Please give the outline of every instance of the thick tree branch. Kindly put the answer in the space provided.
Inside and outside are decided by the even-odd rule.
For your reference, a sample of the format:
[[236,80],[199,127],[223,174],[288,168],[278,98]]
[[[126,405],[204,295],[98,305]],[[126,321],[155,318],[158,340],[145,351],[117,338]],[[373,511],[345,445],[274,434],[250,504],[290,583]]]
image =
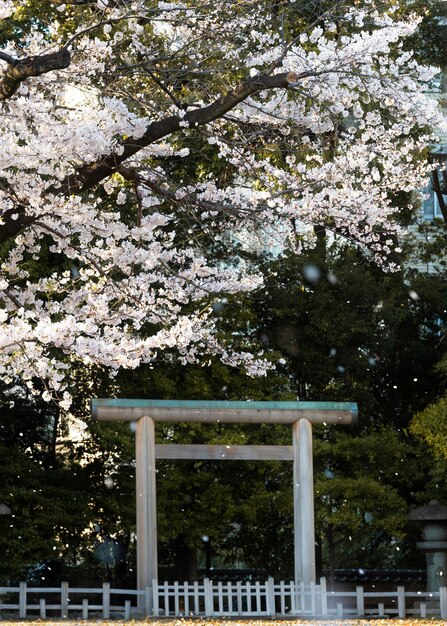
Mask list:
[[[275,75],[259,75],[242,82],[233,90],[222,96],[206,107],[189,111],[182,117],[174,115],[150,124],[143,136],[139,139],[129,139],[122,142],[120,154],[115,153],[106,155],[96,162],[80,167],[76,173],[68,177],[59,187],[50,190],[53,194],[68,195],[81,193],[93,187],[117,170],[123,162],[149,145],[186,127],[193,128],[199,127],[218,119],[250,96],[263,90],[284,89],[296,84],[301,79],[311,75],[304,71],[300,76],[292,73],[283,73]],[[0,226],[0,243],[17,235],[22,229],[35,221],[37,217],[26,216],[23,211],[13,221],[9,215],[3,216],[5,223]]]
[[286,88],[311,74],[307,73],[299,75],[288,73],[273,75],[259,75],[245,81],[227,94],[222,96],[206,107],[189,111],[182,118],[174,115],[150,124],[143,136],[139,139],[128,139],[120,144],[120,154],[115,153],[104,157],[94,163],[83,166],[73,175],[67,178],[62,184],[58,191],[59,193],[74,194],[90,189],[115,171],[126,160],[151,144],[186,127],[191,128],[199,127],[218,119],[250,96],[260,91],[282,88]]
[[69,67],[70,63],[70,54],[68,50],[64,48],[56,52],[44,55],[28,57],[24,59],[6,59],[1,57],[9,63],[0,80],[0,102],[9,98],[17,91],[20,84],[29,77],[39,76],[48,72]]

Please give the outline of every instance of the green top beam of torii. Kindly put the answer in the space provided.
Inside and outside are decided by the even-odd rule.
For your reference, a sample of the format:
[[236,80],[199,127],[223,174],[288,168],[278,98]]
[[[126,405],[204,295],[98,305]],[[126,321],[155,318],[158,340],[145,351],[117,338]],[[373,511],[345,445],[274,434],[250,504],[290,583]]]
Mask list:
[[303,418],[315,424],[351,424],[357,422],[358,412],[356,403],[342,402],[277,401],[219,401],[175,400],[123,399],[92,399],[92,413],[94,418],[98,420],[114,421],[118,420],[135,421],[147,416],[155,421],[166,422],[251,423],[268,423],[291,424]]

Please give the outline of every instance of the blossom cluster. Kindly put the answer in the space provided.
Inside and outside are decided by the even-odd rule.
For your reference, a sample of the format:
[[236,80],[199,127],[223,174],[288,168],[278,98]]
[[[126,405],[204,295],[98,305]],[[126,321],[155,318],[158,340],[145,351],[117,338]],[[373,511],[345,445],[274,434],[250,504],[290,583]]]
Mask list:
[[[70,370],[83,364],[99,364],[113,371],[155,361],[163,353],[176,351],[182,362],[198,361],[206,354],[218,354],[226,364],[243,365],[250,374],[263,374],[269,362],[263,356],[234,351],[218,340],[211,303],[219,296],[262,288],[262,280],[254,266],[213,257],[213,246],[255,245],[256,236],[264,229],[271,240],[278,233],[280,247],[310,244],[316,224],[369,250],[379,264],[393,268],[387,260],[399,233],[393,196],[401,191],[411,192],[423,186],[427,171],[422,156],[434,128],[446,128],[445,120],[423,90],[436,70],[419,66],[402,46],[402,40],[415,32],[420,19],[414,16],[400,22],[392,9],[381,13],[372,6],[344,9],[337,3],[310,26],[289,7],[280,21],[269,3],[221,3],[140,1],[106,2],[59,4],[45,24],[32,19],[21,43],[15,36],[2,44],[0,85],[6,95],[0,103],[0,242],[0,372],[6,381],[18,376],[34,391],[36,379],[46,381],[45,399],[56,397],[64,409],[70,405]],[[41,70],[22,76],[8,93],[9,69],[25,55],[37,59],[60,49],[70,53],[69,67],[54,70],[42,61]],[[0,1],[0,19],[13,19],[20,2]]]

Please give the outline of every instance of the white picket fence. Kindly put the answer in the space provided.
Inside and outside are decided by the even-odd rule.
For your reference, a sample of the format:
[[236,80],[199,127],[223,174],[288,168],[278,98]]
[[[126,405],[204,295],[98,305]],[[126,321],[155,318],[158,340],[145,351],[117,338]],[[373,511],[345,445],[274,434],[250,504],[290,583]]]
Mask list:
[[186,583],[159,583],[155,580],[152,586],[144,590],[112,589],[107,582],[100,588],[85,588],[71,587],[64,581],[60,587],[32,587],[23,582],[17,587],[0,587],[0,617],[18,614],[20,618],[36,616],[43,618],[59,616],[88,619],[94,617],[110,618],[113,614],[127,620],[138,615],[156,616],[192,616],[221,617],[232,616],[271,617],[288,616],[340,618],[369,616],[374,617],[421,617],[432,616],[447,620],[447,588],[443,587],[436,593],[405,591],[404,586],[389,592],[367,592],[359,585],[355,591],[328,591],[324,577],[318,584],[305,585],[282,581],[277,583],[270,577],[266,582],[217,582],[206,579],[202,582]]

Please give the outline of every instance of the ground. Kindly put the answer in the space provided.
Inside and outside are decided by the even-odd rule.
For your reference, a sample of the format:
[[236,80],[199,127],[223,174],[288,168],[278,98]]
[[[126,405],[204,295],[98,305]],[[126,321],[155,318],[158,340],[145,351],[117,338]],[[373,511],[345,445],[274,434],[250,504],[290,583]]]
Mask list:
[[379,619],[375,618],[367,619],[349,619],[315,620],[290,619],[264,620],[254,618],[250,620],[246,619],[184,619],[180,618],[170,619],[163,619],[131,620],[127,621],[94,619],[84,620],[61,620],[19,619],[11,621],[1,621],[1,626],[13,626],[35,624],[42,626],[82,626],[86,624],[99,624],[103,626],[446,626],[445,620],[427,619]]

